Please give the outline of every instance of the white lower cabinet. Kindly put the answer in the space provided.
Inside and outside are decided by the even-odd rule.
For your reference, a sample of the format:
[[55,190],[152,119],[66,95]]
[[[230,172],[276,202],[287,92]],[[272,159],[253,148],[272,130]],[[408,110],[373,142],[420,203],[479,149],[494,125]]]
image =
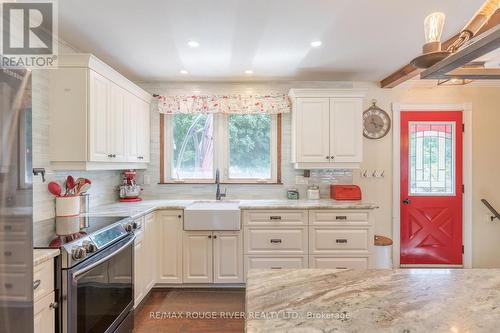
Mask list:
[[214,283],[243,283],[243,264],[242,241],[239,231],[227,231],[223,232],[213,232],[213,269]]
[[196,231],[185,231],[183,238],[183,283],[213,283],[212,247],[212,232]]
[[368,268],[369,257],[342,257],[320,256],[309,256],[309,268],[330,269],[358,269],[360,270]]
[[34,309],[34,333],[55,333],[55,310],[57,306],[54,289],[55,284],[54,277],[54,260],[49,260],[45,262],[34,266],[33,283],[34,291],[33,289]]
[[183,253],[183,211],[157,211],[158,235],[158,239],[156,243],[156,247],[159,251],[158,260],[157,283],[174,284],[179,284],[183,283],[183,265],[182,261]]
[[135,232],[134,255],[134,307],[137,307],[143,299],[149,292],[156,282],[157,251],[158,225],[155,213],[151,213],[135,220],[138,226]]
[[308,260],[307,256],[281,256],[283,257],[275,256],[261,256],[245,255],[245,273],[250,269],[291,269],[308,268]]
[[55,333],[55,294],[52,290],[52,292],[34,303],[34,333]]
[[243,283],[243,257],[241,236],[241,232],[225,231],[214,232],[202,231],[185,231],[183,238],[183,283]]
[[144,237],[144,231],[143,230],[136,232],[135,236],[134,247],[134,308],[138,306],[144,297],[145,295],[145,279],[144,268],[145,264]]

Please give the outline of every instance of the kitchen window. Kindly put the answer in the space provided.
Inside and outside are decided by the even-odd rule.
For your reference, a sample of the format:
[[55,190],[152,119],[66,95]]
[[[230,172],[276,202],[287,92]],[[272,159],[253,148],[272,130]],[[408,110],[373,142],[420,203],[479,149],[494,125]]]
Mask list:
[[161,165],[162,183],[213,183],[215,179],[215,170],[220,169],[222,183],[280,183],[280,159],[281,115],[263,113],[241,114],[203,113],[190,114],[185,112],[175,114],[161,114]]

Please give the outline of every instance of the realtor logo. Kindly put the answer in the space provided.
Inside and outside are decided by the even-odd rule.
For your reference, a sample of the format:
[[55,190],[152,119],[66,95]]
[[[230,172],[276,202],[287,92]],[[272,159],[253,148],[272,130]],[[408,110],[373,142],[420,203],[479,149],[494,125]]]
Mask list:
[[14,2],[0,2],[1,20],[1,47],[2,53],[0,67],[7,68],[27,68],[31,67],[38,68],[54,67],[57,57],[57,41],[56,37],[57,27],[57,21],[56,0],[50,0],[38,1],[36,0],[25,0]]

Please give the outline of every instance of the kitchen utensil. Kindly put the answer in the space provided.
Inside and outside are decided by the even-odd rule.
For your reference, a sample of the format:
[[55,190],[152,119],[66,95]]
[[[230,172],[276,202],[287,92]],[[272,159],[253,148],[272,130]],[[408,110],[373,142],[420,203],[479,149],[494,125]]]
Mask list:
[[80,195],[89,191],[91,187],[91,184],[87,184],[87,183],[78,188],[77,193],[77,195]]
[[361,200],[362,198],[362,193],[360,187],[356,185],[331,185],[330,188],[330,195],[331,199],[338,200],[351,200],[349,201],[357,200]]
[[66,181],[66,196],[71,195],[73,194],[73,190],[75,186],[75,182],[74,178],[70,175],[68,175]]
[[319,187],[316,185],[312,185],[308,187],[307,194],[309,200],[319,200],[320,198],[320,194]]
[[57,197],[61,196],[62,189],[61,188],[60,184],[56,182],[49,182],[48,187],[49,192],[55,196]]

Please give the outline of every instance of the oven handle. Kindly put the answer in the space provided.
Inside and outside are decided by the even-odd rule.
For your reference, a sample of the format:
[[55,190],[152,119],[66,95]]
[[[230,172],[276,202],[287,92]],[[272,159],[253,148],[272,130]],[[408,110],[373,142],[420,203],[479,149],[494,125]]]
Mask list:
[[135,236],[132,237],[123,245],[119,248],[108,255],[85,267],[76,271],[71,274],[73,279],[77,278],[78,276],[83,274],[94,268],[100,264],[108,260],[114,256],[121,252],[132,243],[134,242],[135,238]]

